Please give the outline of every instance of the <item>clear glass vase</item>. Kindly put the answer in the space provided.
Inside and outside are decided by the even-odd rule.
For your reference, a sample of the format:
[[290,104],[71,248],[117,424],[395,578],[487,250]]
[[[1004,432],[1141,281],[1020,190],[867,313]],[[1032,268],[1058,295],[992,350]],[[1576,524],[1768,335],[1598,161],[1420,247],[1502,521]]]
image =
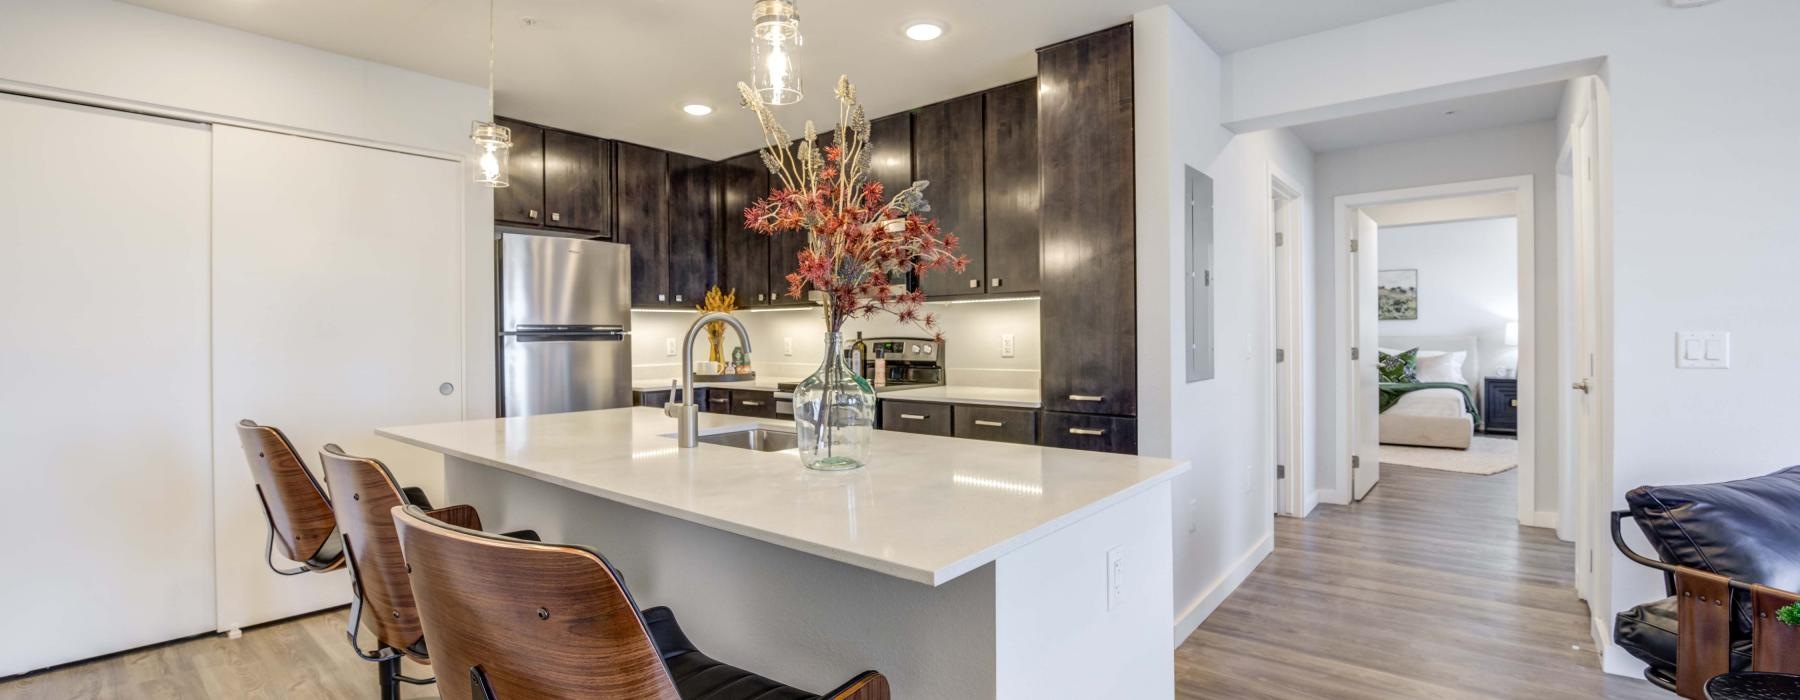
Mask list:
[[844,356],[841,333],[826,333],[826,353],[820,368],[794,389],[793,405],[802,462],[808,468],[827,471],[854,469],[867,464],[870,439],[875,426],[876,396],[873,389],[860,372],[852,369]]

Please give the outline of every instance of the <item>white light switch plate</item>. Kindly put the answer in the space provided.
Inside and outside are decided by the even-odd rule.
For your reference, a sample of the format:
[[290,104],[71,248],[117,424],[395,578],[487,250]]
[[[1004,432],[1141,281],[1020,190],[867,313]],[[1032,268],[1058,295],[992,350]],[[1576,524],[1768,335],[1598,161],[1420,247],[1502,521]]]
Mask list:
[[783,348],[784,356],[793,356],[793,341],[791,337],[783,337]]
[[1015,356],[1016,350],[1015,335],[1010,333],[1001,335],[1001,356],[1004,358],[1011,358]]
[[1730,367],[1730,333],[1725,331],[1682,331],[1677,334],[1676,356],[1678,368],[1706,369],[1724,369]]
[[665,356],[672,357],[676,355],[677,349],[677,342],[675,338],[666,338],[665,347]]

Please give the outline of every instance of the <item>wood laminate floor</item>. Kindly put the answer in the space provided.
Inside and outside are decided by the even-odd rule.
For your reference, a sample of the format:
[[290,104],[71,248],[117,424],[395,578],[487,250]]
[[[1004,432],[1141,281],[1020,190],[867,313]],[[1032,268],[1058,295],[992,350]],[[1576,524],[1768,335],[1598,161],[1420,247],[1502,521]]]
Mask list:
[[1383,464],[1381,482],[1368,498],[1353,506],[1321,506],[1307,519],[1277,518],[1275,551],[1177,651],[1177,695],[1182,698],[1330,698],[1334,699],[1459,698],[1591,698],[1671,700],[1675,697],[1641,680],[1604,675],[1587,630],[1587,607],[1573,592],[1573,546],[1556,539],[1553,530],[1518,526],[1514,514],[1516,469],[1487,477]]
[[[1177,691],[1181,698],[1330,698],[1334,699],[1451,698],[1601,698],[1673,700],[1643,681],[1603,675],[1584,628],[1586,608],[1572,593],[1572,549],[1547,530],[1519,527],[1512,517],[1515,471],[1484,477],[1384,465],[1382,484],[1363,502],[1352,507],[1320,506],[1308,520],[1277,519],[1275,551],[1176,653]],[[354,658],[346,647],[341,609],[247,630],[241,640],[209,636],[147,648],[0,682],[0,698],[377,698],[374,665]],[[434,686],[403,688],[406,698],[436,697]]]

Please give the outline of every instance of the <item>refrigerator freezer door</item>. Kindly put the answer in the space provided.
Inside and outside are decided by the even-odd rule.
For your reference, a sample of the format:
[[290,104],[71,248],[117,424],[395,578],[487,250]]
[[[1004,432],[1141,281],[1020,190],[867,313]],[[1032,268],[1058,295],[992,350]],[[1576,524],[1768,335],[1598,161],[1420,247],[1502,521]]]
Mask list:
[[631,406],[629,345],[624,336],[502,335],[503,415],[511,417]]
[[519,331],[521,326],[614,326],[629,331],[630,275],[628,245],[548,236],[503,233],[500,241],[501,333]]

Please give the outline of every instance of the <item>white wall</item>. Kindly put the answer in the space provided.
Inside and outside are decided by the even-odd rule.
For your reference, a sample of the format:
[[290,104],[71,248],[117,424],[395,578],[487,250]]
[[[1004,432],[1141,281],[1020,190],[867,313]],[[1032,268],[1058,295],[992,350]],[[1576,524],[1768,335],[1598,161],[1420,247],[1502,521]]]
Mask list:
[[[1335,296],[1338,282],[1333,257],[1341,254],[1334,225],[1334,199],[1339,196],[1430,185],[1521,175],[1533,176],[1534,193],[1537,314],[1540,348],[1554,348],[1558,337],[1553,319],[1557,318],[1554,169],[1557,150],[1553,121],[1545,121],[1408,141],[1321,153],[1316,158],[1314,174],[1319,196],[1314,200],[1318,219],[1315,241],[1317,332],[1329,339],[1344,309]],[[1560,418],[1555,401],[1540,400],[1535,417],[1536,455],[1535,507],[1540,512],[1557,510]],[[1346,367],[1342,362],[1318,361],[1319,393],[1315,407],[1320,444],[1337,444],[1333,417],[1343,403],[1336,390],[1337,373]],[[1540,397],[1559,396],[1556,353],[1548,351],[1535,355],[1535,383]],[[1337,482],[1337,465],[1319,462],[1316,477],[1319,490],[1329,492],[1345,488]]]
[[1418,318],[1414,320],[1381,320],[1378,324],[1384,347],[1405,350],[1384,340],[1390,336],[1476,336],[1481,366],[1479,377],[1497,376],[1499,368],[1517,368],[1517,348],[1505,346],[1504,324],[1518,319],[1516,219],[1510,217],[1445,223],[1380,227],[1377,254],[1381,270],[1410,269],[1419,271]]
[[[1234,136],[1220,126],[1219,58],[1182,19],[1165,5],[1134,16],[1139,363],[1139,453],[1192,461],[1194,469],[1174,482],[1174,641],[1179,644],[1272,549],[1273,430],[1270,420],[1274,392],[1270,281],[1270,170],[1277,169],[1297,181],[1306,202],[1313,199],[1312,153],[1286,130]],[[1184,167],[1192,166],[1214,178],[1216,379],[1185,383],[1183,284]],[[1307,247],[1313,223],[1309,205],[1304,205],[1299,243]]]
[[[1038,389],[1041,359],[1039,300],[1029,299],[967,303],[929,302],[924,311],[935,314],[945,339],[945,362],[948,383],[967,386]],[[736,314],[751,335],[751,359],[760,379],[797,379],[810,375],[819,365],[824,353],[824,322],[819,311],[811,310],[741,311]],[[680,353],[668,354],[667,341],[674,338],[678,347],[694,318],[693,314],[633,311],[633,376],[634,382],[679,377]],[[929,337],[915,326],[897,322],[886,316],[846,323],[844,341],[849,344],[860,330],[866,337]],[[1001,334],[1014,335],[1014,357],[1002,357]],[[737,346],[735,335],[726,331],[725,354]],[[695,357],[703,359],[706,347],[704,339],[696,343]],[[791,340],[792,352],[786,350]]]
[[[1760,474],[1797,461],[1787,398],[1800,391],[1800,374],[1792,371],[1793,348],[1800,347],[1800,324],[1792,323],[1800,281],[1788,268],[1800,252],[1800,200],[1790,193],[1793,164],[1800,161],[1800,93],[1785,88],[1800,79],[1800,46],[1790,36],[1800,21],[1800,4],[1785,0],[1731,0],[1684,11],[1655,1],[1462,0],[1239,53],[1230,59],[1232,117],[1266,116],[1528,70],[1603,55],[1611,100],[1610,142],[1602,140],[1602,191],[1610,196],[1610,302],[1601,303],[1616,379],[1599,384],[1600,398],[1611,405],[1611,483],[1602,486],[1621,507],[1623,492],[1636,485],[1714,481]],[[1599,562],[1601,585],[1593,611],[1601,623],[1617,609],[1662,596],[1660,577],[1613,554]],[[1721,371],[1677,371],[1671,351],[1674,333],[1684,329],[1733,331],[1732,369]],[[1634,664],[1622,653],[1607,654],[1608,671],[1634,673]]]
[[[313,135],[349,142],[427,151],[456,157],[467,154],[469,123],[488,117],[485,89],[108,0],[0,0],[0,89],[141,106],[150,110],[179,112],[199,121],[220,121]],[[492,194],[469,180],[463,216],[469,238],[463,265],[467,276],[464,405],[469,418],[494,415],[494,387]]]

